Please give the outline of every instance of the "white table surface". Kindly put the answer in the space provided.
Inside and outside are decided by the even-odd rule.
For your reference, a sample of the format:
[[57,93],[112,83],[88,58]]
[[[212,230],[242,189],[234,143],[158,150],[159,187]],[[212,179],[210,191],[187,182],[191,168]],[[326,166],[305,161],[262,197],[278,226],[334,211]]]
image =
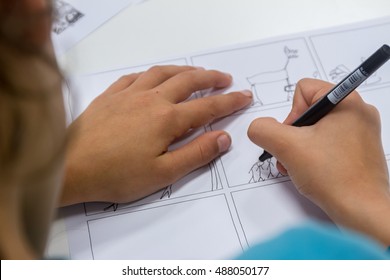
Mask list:
[[[63,56],[60,61],[66,71],[74,73],[88,73],[126,67],[168,57],[241,43],[272,37],[316,29],[324,28],[378,18],[390,15],[390,0],[246,0],[147,0],[139,4],[128,8],[124,10],[80,42]],[[59,217],[53,224],[48,244],[47,253],[48,257],[68,256],[68,245],[64,222]]]

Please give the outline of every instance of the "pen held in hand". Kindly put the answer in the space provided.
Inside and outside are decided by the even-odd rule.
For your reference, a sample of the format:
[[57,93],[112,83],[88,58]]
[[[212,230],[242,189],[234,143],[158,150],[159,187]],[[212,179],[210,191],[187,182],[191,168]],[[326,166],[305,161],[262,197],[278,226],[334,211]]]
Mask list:
[[[328,113],[340,102],[352,92],[370,76],[380,68],[385,63],[390,59],[390,47],[385,44],[374,53],[359,66],[336,85],[325,95],[315,103],[296,120],[291,124],[296,127],[313,125]],[[262,162],[272,157],[270,153],[265,150],[259,159]]]

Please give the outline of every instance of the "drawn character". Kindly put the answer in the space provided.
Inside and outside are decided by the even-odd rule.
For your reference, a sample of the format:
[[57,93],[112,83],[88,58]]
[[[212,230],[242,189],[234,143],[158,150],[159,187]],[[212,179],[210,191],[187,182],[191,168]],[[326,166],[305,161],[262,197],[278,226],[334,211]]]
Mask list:
[[295,59],[299,57],[298,50],[288,48],[286,45],[284,48],[284,53],[286,57],[286,62],[283,68],[279,69],[275,71],[267,71],[256,74],[247,78],[252,90],[254,96],[253,105],[260,105],[260,106],[282,102],[291,101],[295,90],[296,84],[290,81],[290,79],[288,67],[291,59]]
[[119,203],[113,203],[109,205],[102,210],[107,211],[108,211],[112,208],[114,212],[118,209],[119,205]]
[[172,184],[164,188],[160,197],[160,199],[162,199],[166,196],[168,198],[170,198],[172,194]]
[[267,160],[263,162],[259,161],[255,162],[252,166],[248,173],[250,174],[250,178],[248,183],[255,183],[271,179],[282,177],[284,177],[284,175],[279,172],[276,167],[275,164],[272,159],[267,159]]
[[[213,160],[208,166],[208,167],[210,171],[211,187],[211,191],[222,189],[222,185],[218,177],[218,173],[217,169],[216,164]],[[165,198],[163,197],[170,198],[173,192],[173,185],[171,184],[163,189],[160,198],[161,199]]]

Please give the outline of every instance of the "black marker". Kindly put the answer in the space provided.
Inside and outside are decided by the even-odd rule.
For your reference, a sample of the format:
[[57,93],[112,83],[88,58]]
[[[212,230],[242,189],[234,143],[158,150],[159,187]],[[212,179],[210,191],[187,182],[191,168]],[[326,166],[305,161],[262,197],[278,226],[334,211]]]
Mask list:
[[[291,124],[296,127],[313,125],[328,113],[341,101],[354,90],[371,75],[379,69],[383,64],[389,60],[390,56],[390,47],[385,44],[346,77],[330,90],[330,92],[316,102],[296,120]],[[259,159],[262,162],[272,157],[272,155],[265,150]]]

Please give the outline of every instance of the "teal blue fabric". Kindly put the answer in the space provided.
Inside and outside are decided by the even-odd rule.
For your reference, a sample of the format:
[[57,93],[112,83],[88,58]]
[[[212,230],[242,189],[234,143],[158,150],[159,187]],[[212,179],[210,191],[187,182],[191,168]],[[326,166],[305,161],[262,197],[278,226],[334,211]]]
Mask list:
[[282,260],[376,260],[385,259],[390,260],[390,252],[372,240],[360,234],[350,231],[341,231],[334,225],[310,222],[300,226],[292,228],[267,241],[256,245],[249,249],[236,259],[252,260],[257,259]]

